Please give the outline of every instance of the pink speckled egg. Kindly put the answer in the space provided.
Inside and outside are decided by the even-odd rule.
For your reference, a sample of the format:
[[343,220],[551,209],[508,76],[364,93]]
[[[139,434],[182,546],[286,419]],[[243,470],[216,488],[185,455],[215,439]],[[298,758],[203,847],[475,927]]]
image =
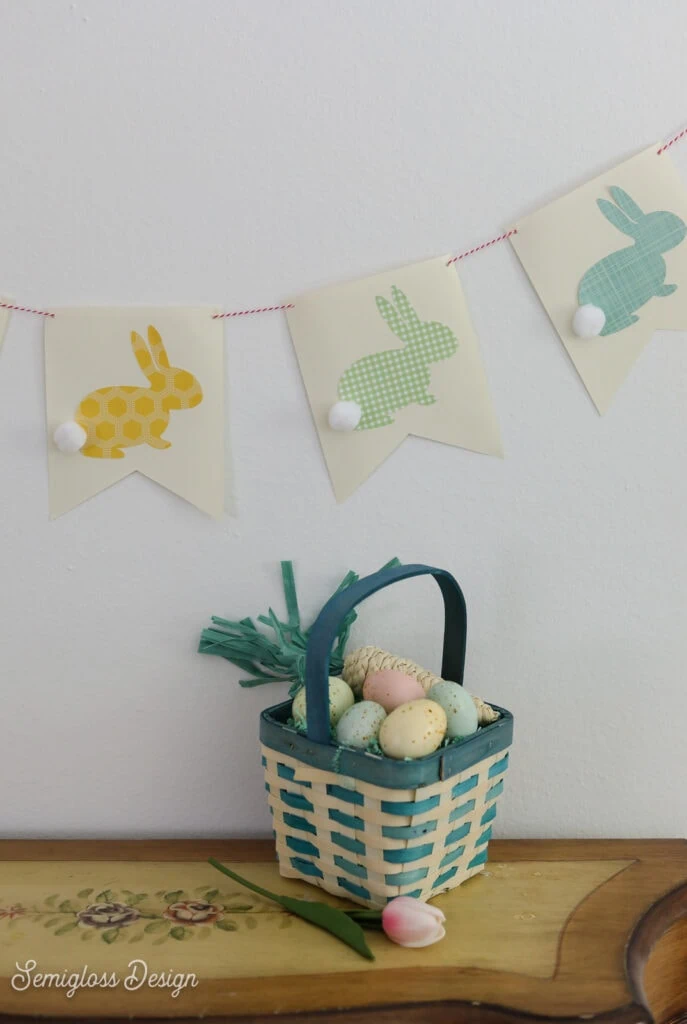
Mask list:
[[382,669],[371,673],[366,677],[363,687],[363,700],[372,701],[382,706],[387,713],[408,702],[424,698],[425,694],[421,683],[411,676],[394,669]]

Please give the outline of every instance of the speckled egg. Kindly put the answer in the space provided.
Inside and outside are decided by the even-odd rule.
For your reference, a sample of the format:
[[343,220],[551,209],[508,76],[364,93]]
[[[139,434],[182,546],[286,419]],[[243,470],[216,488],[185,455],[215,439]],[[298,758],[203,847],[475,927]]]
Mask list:
[[385,710],[381,705],[369,700],[364,700],[350,707],[343,714],[336,727],[336,741],[342,745],[364,750],[378,737],[381,725],[387,716]]
[[427,696],[429,700],[437,702],[445,711],[447,719],[447,734],[449,738],[466,737],[476,732],[478,727],[478,713],[472,696],[465,690],[463,686],[451,681],[441,681],[430,688]]
[[[353,692],[346,682],[338,677],[329,677],[329,717],[331,726],[336,726],[343,715],[354,704],[354,697]],[[292,715],[297,726],[303,729],[306,725],[306,690],[304,685],[296,695],[292,704]]]
[[441,706],[437,702],[424,698],[409,702],[398,707],[389,714],[382,724],[379,735],[379,742],[384,754],[395,759],[416,758],[425,757],[439,748],[446,734],[447,724],[446,714]]
[[425,694],[422,685],[412,676],[394,669],[382,669],[370,673],[365,680],[362,692],[364,700],[374,702],[381,705],[387,713],[408,702],[423,698]]

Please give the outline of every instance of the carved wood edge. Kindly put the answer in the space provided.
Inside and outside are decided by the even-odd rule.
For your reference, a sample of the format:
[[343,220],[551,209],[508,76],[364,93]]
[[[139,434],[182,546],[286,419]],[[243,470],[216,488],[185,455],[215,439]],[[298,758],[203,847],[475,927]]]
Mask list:
[[[644,973],[653,949],[670,928],[683,919],[687,919],[687,882],[672,890],[652,905],[638,921],[628,941],[625,960],[627,977],[631,988],[631,993],[635,1001],[648,1008],[648,999],[644,985]],[[679,995],[684,999],[684,1011],[666,1024],[687,1024],[687,975],[684,980],[684,992]],[[687,961],[687,950],[684,955]]]
[[[363,1008],[240,1016],[146,1017],[134,1018],[145,1024],[208,1024],[307,1024],[380,1024],[521,1024],[552,1021],[558,1024],[654,1024],[651,1014],[642,1006],[632,1003],[609,1012],[576,1016],[558,1016],[540,1015],[485,1003],[446,1000],[442,1001],[371,1005]],[[27,1024],[27,1020],[48,1021],[52,1024],[120,1024],[127,1018],[82,1017],[74,1018],[33,1015],[29,1018],[12,1014],[1,1014],[0,1021],[4,1024]],[[681,1019],[668,1024],[683,1024]]]

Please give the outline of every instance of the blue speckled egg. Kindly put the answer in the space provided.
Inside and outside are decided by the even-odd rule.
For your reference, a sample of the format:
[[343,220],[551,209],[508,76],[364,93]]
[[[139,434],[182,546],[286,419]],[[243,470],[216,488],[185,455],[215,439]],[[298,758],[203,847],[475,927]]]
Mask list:
[[368,700],[364,700],[348,708],[340,719],[336,728],[336,739],[339,744],[358,749],[366,749],[373,741],[377,740],[382,723],[386,717],[386,711],[380,704]]
[[478,727],[478,713],[471,694],[466,691],[463,686],[451,681],[441,681],[432,686],[427,695],[428,699],[436,702],[445,710],[447,719],[447,736],[452,739],[466,737],[476,732]]

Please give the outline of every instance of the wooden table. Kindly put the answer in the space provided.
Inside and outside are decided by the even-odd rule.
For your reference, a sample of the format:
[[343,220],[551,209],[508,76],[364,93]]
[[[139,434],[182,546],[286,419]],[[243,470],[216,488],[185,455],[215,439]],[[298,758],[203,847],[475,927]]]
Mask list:
[[[100,1020],[130,1017],[150,1020],[277,1021],[281,1024],[306,1019],[344,1024],[449,1024],[464,1021],[479,1024],[548,1019],[563,1021],[601,1019],[607,1024],[678,1021],[687,1011],[687,841],[650,841],[493,841],[485,872],[435,901],[447,915],[447,938],[430,948],[406,951],[377,933],[367,932],[376,960],[368,962],[330,936],[238,886],[205,863],[213,855],[271,890],[341,903],[316,889],[278,876],[270,841],[0,842],[0,1021],[20,1021],[38,1013],[52,1020]],[[112,987],[80,988],[69,999],[64,988],[36,986],[38,972],[65,979],[75,970],[84,979],[106,973]],[[144,961],[172,987],[150,987],[141,967],[129,992],[124,985],[132,960]],[[110,903],[109,909],[88,909],[95,903]]]

